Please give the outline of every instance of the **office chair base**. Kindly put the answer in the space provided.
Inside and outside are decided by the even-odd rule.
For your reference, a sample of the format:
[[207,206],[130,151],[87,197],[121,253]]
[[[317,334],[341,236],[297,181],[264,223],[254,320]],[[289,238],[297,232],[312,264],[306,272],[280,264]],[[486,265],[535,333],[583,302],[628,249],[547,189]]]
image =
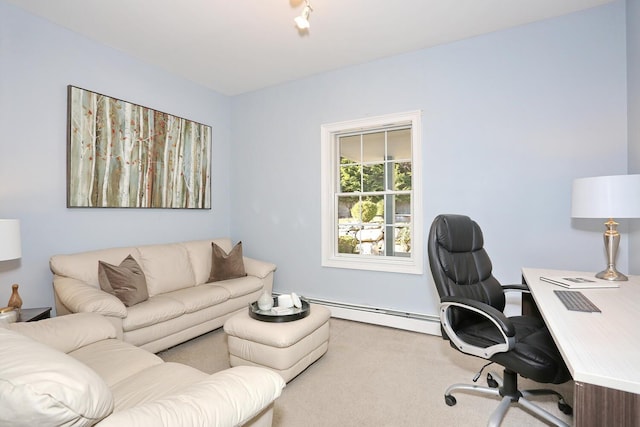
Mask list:
[[[565,400],[561,394],[551,389],[530,389],[528,390],[520,391],[520,395],[526,398],[547,395],[555,395],[558,399],[558,408],[563,414],[571,416],[573,413],[573,409]],[[487,382],[490,388],[494,388],[503,387],[503,381],[501,377],[494,372],[487,373]],[[518,392],[515,382],[512,386],[513,393]]]
[[565,400],[561,394],[553,390],[547,389],[540,389],[519,391],[516,384],[517,378],[513,372],[507,372],[505,369],[506,386],[502,379],[494,373],[488,375],[488,380],[490,384],[496,384],[500,387],[490,387],[467,384],[455,384],[449,387],[445,393],[445,403],[449,406],[454,406],[457,402],[452,393],[458,391],[465,391],[498,397],[502,400],[490,417],[488,424],[489,427],[496,427],[500,425],[512,403],[519,405],[543,419],[558,427],[569,427],[569,425],[529,400],[529,398],[542,395],[553,395],[558,397],[558,407],[565,414],[570,415],[572,411],[571,406],[567,404]]

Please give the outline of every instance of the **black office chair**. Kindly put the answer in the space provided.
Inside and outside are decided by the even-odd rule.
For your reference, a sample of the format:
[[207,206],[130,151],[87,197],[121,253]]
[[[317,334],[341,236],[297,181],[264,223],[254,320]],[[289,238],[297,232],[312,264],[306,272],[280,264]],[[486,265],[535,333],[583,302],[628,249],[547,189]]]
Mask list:
[[[516,403],[555,425],[568,426],[563,421],[528,400],[531,396],[549,394],[559,397],[558,406],[564,414],[571,414],[572,409],[558,392],[551,390],[517,390],[517,375],[542,383],[562,384],[572,378],[543,321],[535,317],[527,316],[506,317],[503,313],[505,305],[505,290],[527,291],[526,285],[513,285],[503,286],[492,276],[492,264],[485,250],[482,231],[476,222],[464,215],[439,215],[434,219],[429,233],[428,252],[430,267],[440,298],[440,318],[443,338],[450,340],[451,346],[462,352],[498,363],[504,367],[502,379],[495,374],[486,376],[490,387],[462,384],[453,384],[445,391],[445,402],[450,406],[456,405],[456,400],[452,393],[456,391],[472,391],[502,398],[501,402],[491,416],[488,426],[499,426],[512,403]],[[474,383],[481,374],[482,370],[474,377]]]

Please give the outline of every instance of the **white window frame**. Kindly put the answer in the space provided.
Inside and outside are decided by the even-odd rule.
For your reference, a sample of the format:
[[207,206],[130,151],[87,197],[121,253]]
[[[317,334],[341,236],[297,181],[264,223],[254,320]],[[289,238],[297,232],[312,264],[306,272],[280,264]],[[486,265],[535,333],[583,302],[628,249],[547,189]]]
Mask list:
[[[411,111],[321,125],[321,240],[322,266],[327,267],[418,274],[423,274],[423,248],[424,244],[422,191],[421,118],[421,110]],[[360,131],[372,128],[407,124],[411,124],[411,151],[412,173],[411,214],[412,225],[411,238],[411,253],[410,257],[351,255],[338,253],[337,243],[338,237],[336,196],[339,159],[335,135],[353,131]]]

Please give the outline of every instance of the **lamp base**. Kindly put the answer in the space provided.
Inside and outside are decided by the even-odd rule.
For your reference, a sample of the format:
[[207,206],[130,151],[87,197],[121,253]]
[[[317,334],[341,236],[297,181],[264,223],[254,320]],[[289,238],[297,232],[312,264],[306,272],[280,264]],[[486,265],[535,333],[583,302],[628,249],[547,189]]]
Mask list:
[[617,223],[611,218],[604,224],[607,228],[604,234],[604,243],[608,261],[608,268],[601,272],[596,274],[596,277],[602,279],[610,281],[626,281],[629,279],[625,275],[617,271],[615,267],[615,261],[619,244],[620,236],[617,230]]
[[615,267],[610,266],[607,269],[596,274],[597,278],[606,280],[611,281],[628,281],[628,277],[625,275],[617,271]]

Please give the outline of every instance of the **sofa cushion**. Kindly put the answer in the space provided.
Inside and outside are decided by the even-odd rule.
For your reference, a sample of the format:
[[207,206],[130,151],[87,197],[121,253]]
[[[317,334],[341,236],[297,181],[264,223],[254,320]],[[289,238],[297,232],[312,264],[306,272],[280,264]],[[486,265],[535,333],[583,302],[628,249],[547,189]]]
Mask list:
[[127,317],[123,319],[122,327],[125,332],[145,327],[179,317],[185,313],[185,306],[177,300],[163,295],[157,295],[149,298],[148,300],[129,308]]
[[211,243],[214,242],[226,252],[230,252],[233,247],[231,240],[228,238],[220,238],[216,239],[190,241],[182,243],[189,255],[194,272],[196,285],[207,283],[210,275],[212,262],[212,248]]
[[103,316],[93,313],[75,313],[68,315],[55,317],[34,322],[18,322],[10,324],[8,328],[22,334],[62,352],[66,353],[101,340],[116,338],[117,334],[114,325]]
[[148,294],[146,280],[145,276],[141,268],[134,258],[130,254],[117,266],[113,265],[103,261],[99,261],[98,274],[99,285],[101,289],[117,297],[128,307],[144,301],[148,299]]
[[190,339],[209,332],[222,326],[226,318],[223,316],[239,309],[247,307],[249,302],[242,301],[239,307],[233,306],[233,302],[228,301],[190,313],[186,313],[176,318],[160,323],[153,324],[145,327],[124,332],[123,337],[125,341],[144,349],[155,353],[184,342]]
[[186,313],[190,313],[215,305],[219,304],[229,299],[230,295],[225,288],[204,284],[171,292],[163,295],[163,296],[177,300],[183,305]]
[[261,290],[263,286],[263,282],[258,278],[254,276],[248,276],[246,277],[216,282],[210,286],[218,286],[224,288],[229,293],[231,298],[235,298],[249,294]]
[[147,285],[149,296],[158,295],[191,286],[195,286],[195,278],[188,253],[185,247],[180,244],[161,244],[157,245],[142,246],[138,248],[140,255],[139,259],[147,280]]
[[115,407],[114,411],[119,411],[127,409],[149,401],[155,400],[168,394],[177,392],[186,386],[208,377],[204,372],[189,366],[177,363],[168,362],[152,366],[129,377],[127,381],[123,381],[115,385],[112,389],[115,403]]
[[98,262],[102,260],[109,263],[114,264],[120,263],[126,256],[130,254],[135,258],[139,260],[139,254],[136,248],[128,247],[121,248],[113,248],[66,255],[55,255],[50,258],[50,269],[56,275],[73,278],[99,288],[98,273]]
[[246,276],[243,259],[242,242],[238,242],[228,254],[214,242],[212,242],[212,261],[211,272],[209,278],[209,282],[213,282],[237,278]]
[[154,354],[139,348],[133,345],[117,339],[106,339],[70,352],[70,356],[92,369],[110,388],[123,381],[128,381],[128,378],[152,366],[158,365],[163,363],[162,359]]
[[0,328],[0,415],[0,425],[24,426],[49,425],[70,425],[77,426],[92,425],[112,412],[114,403],[112,394],[104,381],[88,367],[68,355],[49,347],[15,331]]
[[[140,404],[128,409],[116,412],[98,425],[103,427],[138,426],[241,426],[251,422],[252,418],[264,411],[281,393],[285,383],[279,375],[264,368],[242,366],[221,371],[161,398]],[[260,423],[259,425],[271,425],[270,421],[268,424]]]

